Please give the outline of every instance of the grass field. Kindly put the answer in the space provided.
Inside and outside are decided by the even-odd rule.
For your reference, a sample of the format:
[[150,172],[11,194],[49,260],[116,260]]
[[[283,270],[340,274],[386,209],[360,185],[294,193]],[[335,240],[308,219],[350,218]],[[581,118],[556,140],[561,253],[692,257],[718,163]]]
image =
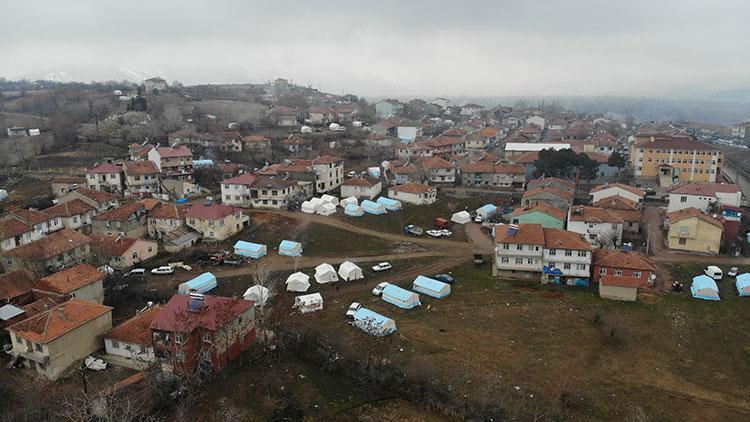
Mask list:
[[[309,321],[307,329],[323,331],[341,350],[354,356],[379,354],[407,367],[428,368],[440,382],[453,386],[455,392],[474,397],[491,392],[513,408],[533,406],[548,415],[580,420],[621,420],[645,415],[650,420],[746,420],[750,415],[750,405],[743,394],[750,376],[750,347],[746,327],[750,301],[737,299],[730,282],[722,282],[722,302],[695,301],[686,293],[649,296],[633,304],[601,300],[594,289],[547,287],[532,283],[509,283],[495,280],[489,273],[489,268],[466,265],[452,271],[458,280],[451,296],[440,301],[422,296],[423,306],[407,312],[362,292],[340,300]],[[374,339],[348,325],[342,313],[351,299],[397,320],[399,332],[384,339]],[[691,275],[696,269],[682,266],[676,270]]]

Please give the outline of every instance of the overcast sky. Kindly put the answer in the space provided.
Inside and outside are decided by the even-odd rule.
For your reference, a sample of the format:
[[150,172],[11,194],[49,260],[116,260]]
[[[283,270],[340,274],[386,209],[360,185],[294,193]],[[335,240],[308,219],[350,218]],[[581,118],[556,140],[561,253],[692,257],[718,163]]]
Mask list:
[[515,1],[495,0],[442,2],[401,0],[356,1],[216,0],[210,1],[0,0],[2,19],[0,26],[0,75],[9,78],[40,78],[51,74],[84,81],[134,79],[157,75],[186,83],[263,82],[281,76],[335,93],[350,92],[363,95],[445,95],[666,94],[688,89],[715,90],[750,87],[750,0],[695,0],[585,0]]

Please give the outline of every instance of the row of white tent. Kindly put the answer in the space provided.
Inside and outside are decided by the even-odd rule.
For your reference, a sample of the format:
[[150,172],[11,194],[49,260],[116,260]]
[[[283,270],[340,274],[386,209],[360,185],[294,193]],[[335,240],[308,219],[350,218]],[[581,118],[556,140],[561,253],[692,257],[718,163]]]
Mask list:
[[301,211],[310,214],[318,214],[326,216],[331,215],[336,213],[336,207],[339,206],[345,207],[349,204],[355,204],[359,203],[356,197],[344,198],[340,200],[332,195],[324,194],[319,198],[315,197],[303,202],[301,205]]
[[[348,281],[352,281],[364,278],[363,272],[361,268],[348,260],[339,265],[338,273],[332,265],[325,263],[318,265],[315,269],[314,278],[318,284],[326,284],[332,282],[336,282],[340,280]],[[306,292],[310,286],[310,276],[302,272],[296,272],[288,276],[286,281],[287,291],[300,292]]]

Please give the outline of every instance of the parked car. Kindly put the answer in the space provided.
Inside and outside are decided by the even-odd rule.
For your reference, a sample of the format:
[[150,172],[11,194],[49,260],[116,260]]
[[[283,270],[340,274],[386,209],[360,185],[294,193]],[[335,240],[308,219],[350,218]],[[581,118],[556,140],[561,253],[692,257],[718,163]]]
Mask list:
[[347,173],[347,177],[349,178],[353,178],[357,176],[357,172],[355,171],[350,171]]
[[349,317],[353,317],[356,312],[361,308],[361,304],[357,302],[352,302],[352,303],[349,307],[346,312],[346,316]]
[[646,196],[651,196],[656,195],[656,194],[655,190],[649,187],[647,187],[643,188],[644,191]]
[[376,296],[381,296],[383,292],[383,290],[390,284],[387,282],[381,282],[372,290],[372,294]]
[[475,265],[483,265],[484,263],[484,259],[482,255],[476,254],[474,256],[474,261]]
[[441,230],[440,229],[441,236],[446,237],[452,236],[453,233],[449,230],[445,229]]
[[433,237],[438,238],[442,236],[442,231],[440,230],[429,230],[426,232],[429,236]]
[[739,271],[738,267],[731,267],[727,274],[730,277],[735,277],[737,276]]
[[433,277],[435,279],[442,282],[449,284],[453,284],[455,281],[455,277],[452,276],[448,274],[442,273],[443,274],[438,274]]
[[439,217],[434,220],[434,225],[440,229],[445,229],[450,226],[449,225],[450,223],[448,219],[442,218]]
[[417,236],[421,236],[424,232],[423,228],[418,226],[412,225],[408,225],[404,227],[404,234]]
[[484,218],[480,215],[476,215],[474,218],[474,222],[480,224],[484,221]]
[[372,267],[373,272],[378,272],[387,271],[392,269],[392,265],[390,263],[386,262],[381,262]]
[[158,275],[164,275],[173,274],[174,272],[174,268],[170,266],[160,266],[162,267],[155,268],[151,270],[151,274]]
[[145,275],[145,269],[143,268],[133,268],[135,269],[131,269],[127,274],[126,272],[125,277],[136,276],[141,276],[141,277]]
[[704,274],[712,278],[713,279],[718,281],[722,279],[723,275],[723,273],[721,269],[717,266],[707,266],[704,270]]

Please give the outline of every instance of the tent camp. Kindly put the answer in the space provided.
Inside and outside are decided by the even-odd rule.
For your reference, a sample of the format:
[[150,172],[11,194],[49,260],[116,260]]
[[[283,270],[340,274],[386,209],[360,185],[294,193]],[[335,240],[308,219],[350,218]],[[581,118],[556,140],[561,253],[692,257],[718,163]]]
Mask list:
[[355,204],[347,204],[345,207],[344,214],[348,216],[355,217],[360,217],[364,215],[364,209],[361,207]]
[[256,259],[260,258],[267,255],[267,249],[266,245],[254,243],[238,240],[234,246],[234,252],[235,254]]
[[427,277],[420,275],[413,281],[413,290],[438,299],[448,296],[451,292],[451,287],[449,284]]
[[330,203],[327,202],[322,204],[319,208],[317,212],[319,215],[328,216],[334,214],[336,214],[336,206]]
[[394,284],[389,284],[382,290],[382,299],[387,302],[404,309],[410,309],[420,305],[419,296],[418,294],[402,288]]
[[246,290],[246,291],[243,295],[243,300],[254,301],[257,307],[259,305],[261,306],[265,304],[271,297],[271,293],[269,289],[263,286],[259,285],[254,285]]
[[309,201],[304,201],[301,205],[300,210],[305,213],[312,214],[316,213],[317,211],[315,204]]
[[464,210],[453,214],[451,218],[451,221],[459,224],[465,224],[470,222],[471,221],[471,217],[469,213],[468,212]]
[[305,292],[310,288],[309,276],[301,272],[295,272],[288,277],[286,281],[287,291],[300,292]]
[[398,211],[402,209],[402,205],[400,201],[391,199],[386,197],[381,197],[377,198],[377,203],[383,204],[385,207],[387,211]]
[[715,301],[720,300],[718,287],[715,281],[711,278],[705,275],[700,275],[695,277],[694,276],[691,288],[691,293],[694,298],[706,300],[713,300]]
[[349,205],[349,204],[358,205],[359,203],[358,199],[354,195],[349,197],[341,200],[339,204],[343,207],[345,207]]
[[279,255],[294,257],[301,256],[302,254],[302,245],[301,243],[288,240],[282,240],[279,246],[278,251]]
[[382,315],[370,310],[366,308],[361,308],[356,311],[353,317],[354,318],[353,325],[367,333],[374,336],[384,336],[396,331],[396,326],[395,321]]
[[338,277],[335,269],[332,265],[325,263],[318,265],[315,269],[315,278],[318,284],[323,284],[338,281]]
[[737,275],[736,280],[736,286],[739,296],[750,296],[750,273],[745,273]]
[[365,212],[369,214],[380,215],[386,213],[386,209],[384,205],[370,200],[362,200],[361,206]]
[[323,309],[323,299],[320,293],[314,293],[312,294],[297,296],[294,303],[293,307],[303,313],[313,312]]
[[498,212],[498,208],[495,206],[491,204],[486,204],[476,210],[476,214],[482,217],[484,219],[482,220],[487,220],[494,216]]
[[327,194],[323,194],[320,199],[324,202],[329,203],[335,206],[339,205],[339,199],[336,197]]
[[351,281],[364,278],[364,276],[361,268],[349,261],[346,261],[341,264],[339,268],[338,273],[342,280]]
[[178,286],[178,294],[188,294],[192,292],[197,293],[205,293],[217,287],[217,279],[212,273],[206,272],[197,277],[183,283]]

